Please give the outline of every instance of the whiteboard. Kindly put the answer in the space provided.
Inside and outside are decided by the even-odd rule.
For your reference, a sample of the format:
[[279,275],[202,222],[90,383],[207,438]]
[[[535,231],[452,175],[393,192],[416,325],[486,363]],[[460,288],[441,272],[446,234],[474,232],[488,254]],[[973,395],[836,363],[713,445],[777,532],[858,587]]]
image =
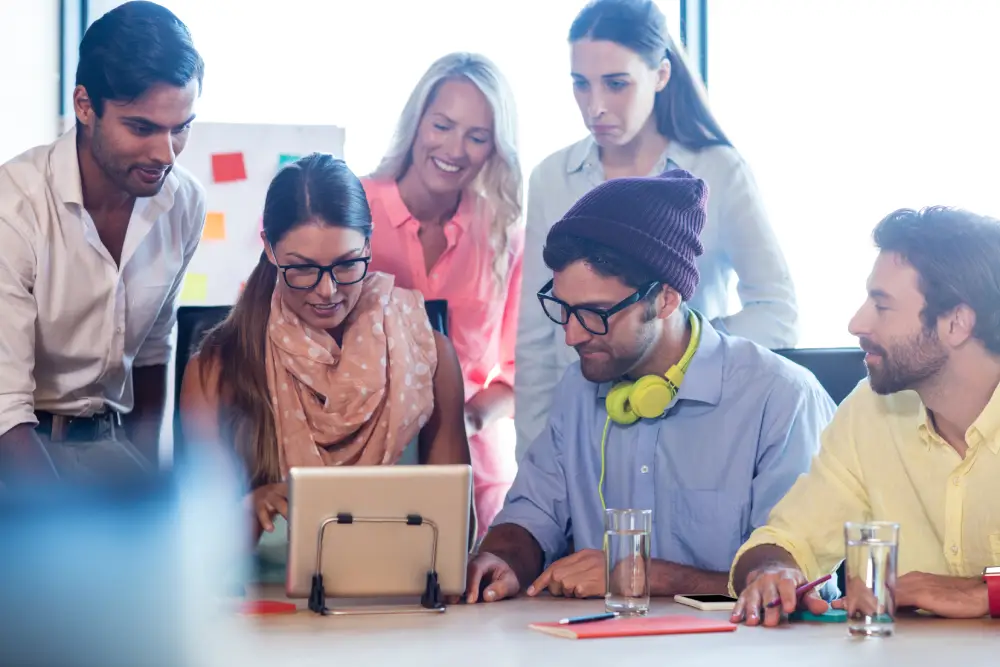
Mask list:
[[[266,191],[282,160],[306,155],[311,152],[324,152],[343,159],[345,132],[341,127],[290,125],[197,122],[192,127],[187,145],[176,161],[193,175],[206,189],[210,224],[206,225],[205,234],[189,266],[178,305],[230,305],[235,302],[243,283],[256,264],[263,247],[260,240],[261,220]],[[213,169],[213,156],[241,154],[246,178],[222,182],[217,181],[218,172]],[[219,213],[222,217],[224,238],[219,238]]]

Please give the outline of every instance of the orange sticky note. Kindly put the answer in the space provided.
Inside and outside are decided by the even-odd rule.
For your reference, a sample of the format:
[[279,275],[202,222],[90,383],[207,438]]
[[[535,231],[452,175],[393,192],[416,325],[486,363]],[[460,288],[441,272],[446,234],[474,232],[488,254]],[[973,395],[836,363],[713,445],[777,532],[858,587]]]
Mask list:
[[220,241],[225,240],[225,214],[221,212],[209,212],[206,216],[202,239],[209,241]]
[[221,183],[246,180],[246,171],[243,152],[234,152],[232,153],[218,153],[211,156],[213,179],[216,183]]

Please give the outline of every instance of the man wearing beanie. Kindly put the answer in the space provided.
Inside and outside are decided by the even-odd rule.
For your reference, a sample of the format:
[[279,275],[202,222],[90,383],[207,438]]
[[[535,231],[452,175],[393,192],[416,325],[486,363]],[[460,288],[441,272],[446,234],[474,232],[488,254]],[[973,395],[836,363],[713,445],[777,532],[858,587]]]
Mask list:
[[708,195],[705,183],[683,170],[673,170],[654,178],[613,179],[591,190],[550,229],[543,255],[555,278],[538,292],[540,304],[581,358],[561,379],[545,430],[527,450],[505,504],[469,567],[467,601],[494,601],[526,592],[581,597],[601,596],[605,593],[604,508],[652,509],[650,589],[652,595],[727,593],[729,567],[738,548],[807,468],[836,406],[812,374],[791,362],[747,340],[724,335],[686,305],[699,280],[695,259],[703,252],[700,239]]

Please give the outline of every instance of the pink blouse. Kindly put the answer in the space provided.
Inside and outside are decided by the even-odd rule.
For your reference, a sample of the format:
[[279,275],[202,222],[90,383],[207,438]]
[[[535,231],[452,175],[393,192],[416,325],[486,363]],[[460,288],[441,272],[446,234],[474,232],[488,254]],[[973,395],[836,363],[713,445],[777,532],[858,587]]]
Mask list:
[[447,247],[428,274],[418,232],[420,223],[412,217],[401,198],[396,183],[364,179],[364,185],[374,221],[371,269],[396,275],[396,286],[419,290],[427,300],[444,299],[448,304],[448,336],[455,348],[462,369],[466,401],[495,379],[513,387],[516,331],[520,296],[524,236],[522,228],[515,229],[511,238],[506,283],[498,289],[493,272],[494,253],[489,240],[490,220],[476,215],[475,202],[465,198],[455,216],[444,224]]

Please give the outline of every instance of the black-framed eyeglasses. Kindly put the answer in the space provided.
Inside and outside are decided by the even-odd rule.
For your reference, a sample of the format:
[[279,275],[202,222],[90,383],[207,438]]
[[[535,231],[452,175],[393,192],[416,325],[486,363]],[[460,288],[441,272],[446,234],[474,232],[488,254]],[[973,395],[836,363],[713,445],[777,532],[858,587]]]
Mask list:
[[545,313],[549,319],[558,324],[565,326],[569,321],[570,316],[574,316],[583,328],[594,335],[605,335],[608,331],[608,320],[613,315],[649,296],[661,283],[654,281],[642,287],[633,294],[610,308],[603,309],[587,306],[571,306],[548,293],[553,287],[552,279],[536,294]]
[[[324,266],[309,263],[293,264],[275,264],[282,273],[284,281],[288,287],[298,290],[309,290],[314,288],[322,281],[324,274],[329,274],[334,282],[340,286],[356,284],[365,278],[371,258],[369,255],[343,260]],[[363,251],[368,251],[367,242]]]

